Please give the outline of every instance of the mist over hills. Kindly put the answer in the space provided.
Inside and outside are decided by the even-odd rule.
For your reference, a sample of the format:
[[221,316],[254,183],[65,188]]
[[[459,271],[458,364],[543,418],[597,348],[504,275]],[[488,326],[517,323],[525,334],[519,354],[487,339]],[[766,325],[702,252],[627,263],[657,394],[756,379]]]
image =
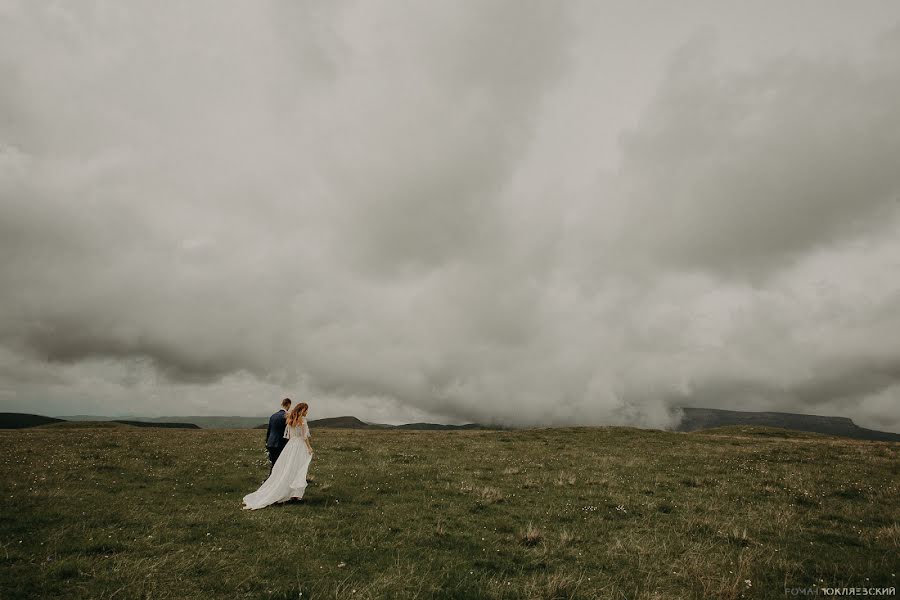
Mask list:
[[[850,418],[777,412],[748,412],[706,408],[682,407],[675,410],[681,414],[681,419],[674,431],[689,432],[734,426],[764,427],[807,432],[865,440],[900,442],[900,434],[880,431],[859,427]],[[57,424],[87,422],[110,422],[141,427],[228,429],[266,428],[269,417],[221,416],[132,417],[126,419],[89,415],[79,415],[57,418],[21,413],[0,413],[0,429],[23,428]],[[420,422],[395,425],[362,421],[353,415],[309,420],[310,426],[349,429],[447,430],[497,430],[508,429],[501,426],[472,423],[458,425]]]
[[[310,427],[325,427],[349,429],[394,429],[417,430],[443,430],[504,429],[498,426],[490,426],[473,423],[459,425],[428,423],[412,423],[395,425],[365,422],[353,416],[343,416],[309,420]],[[262,424],[257,428],[266,428],[268,424]]]
[[[163,417],[146,417],[130,416],[126,419],[92,415],[76,415],[59,417],[69,421],[109,421],[114,420],[122,422],[163,425],[173,423],[190,423],[208,429],[239,429],[267,427],[268,415],[256,417],[238,416],[185,416]],[[315,427],[358,428],[376,428],[387,429],[391,428],[431,430],[450,429],[500,429],[500,427],[483,425],[474,423],[458,425],[427,423],[412,423],[396,425],[366,422],[352,416],[341,416],[310,420],[309,425]]]

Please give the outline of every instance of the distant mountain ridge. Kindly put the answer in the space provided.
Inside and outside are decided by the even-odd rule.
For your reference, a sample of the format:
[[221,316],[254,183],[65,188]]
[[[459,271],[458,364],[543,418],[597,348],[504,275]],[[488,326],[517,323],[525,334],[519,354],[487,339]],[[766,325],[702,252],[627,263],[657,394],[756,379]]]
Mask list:
[[[690,432],[729,426],[745,426],[768,427],[866,440],[900,442],[900,434],[880,431],[859,427],[850,418],[777,412],[750,412],[708,408],[680,407],[681,419],[673,430],[681,432]],[[69,417],[57,418],[21,413],[0,413],[0,429],[24,428],[69,422],[97,421],[116,422],[134,426],[178,428],[266,428],[268,417],[135,417],[116,419],[108,417],[80,415]],[[511,428],[473,423],[458,425],[427,423],[413,423],[394,425],[365,422],[353,416],[342,416],[309,420],[310,427],[328,427],[350,429],[421,430],[502,430]]]
[[236,428],[253,428],[266,421],[269,417],[221,416],[186,416],[164,417],[144,417],[133,415],[118,417],[112,417],[92,415],[73,415],[58,417],[70,421],[110,421],[117,420],[133,422],[162,424],[171,423],[193,424],[205,429]]
[[79,419],[71,420],[24,413],[0,413],[0,429],[14,429],[49,426],[63,426],[82,423],[89,424],[114,424],[141,427],[173,428],[186,429],[201,429],[198,425],[192,423],[178,422],[169,422],[161,423],[107,418]]
[[201,427],[195,423],[179,422],[151,422],[132,420],[124,420],[116,419],[111,422],[127,425],[139,427],[167,428],[174,429],[201,429]]
[[[308,423],[311,428],[324,427],[351,429],[394,429],[417,430],[459,430],[482,429],[502,429],[499,427],[494,427],[473,423],[457,425],[426,423],[413,423],[397,425],[382,424],[365,422],[353,416],[342,416],[317,419],[311,419]],[[268,428],[265,423],[255,427],[261,429]]]
[[900,434],[880,431],[859,427],[850,418],[777,412],[751,412],[704,408],[682,407],[683,418],[675,430],[686,432],[702,430],[725,426],[755,426],[772,427],[866,440],[900,442]]

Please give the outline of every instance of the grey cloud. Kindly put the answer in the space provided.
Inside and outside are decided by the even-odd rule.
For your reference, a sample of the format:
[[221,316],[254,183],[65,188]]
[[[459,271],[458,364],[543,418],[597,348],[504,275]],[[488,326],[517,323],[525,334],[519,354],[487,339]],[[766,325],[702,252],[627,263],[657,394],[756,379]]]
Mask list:
[[[142,358],[149,359],[162,375],[173,381],[192,382],[209,382],[218,380],[227,374],[247,368],[250,363],[247,356],[233,355],[232,343],[220,348],[211,348],[195,344],[188,340],[171,340],[147,338],[139,329],[123,327],[111,322],[105,329],[101,318],[86,317],[73,320],[43,321],[29,328],[27,339],[23,340],[23,346],[34,356],[50,362],[78,362],[93,358],[126,359]],[[90,323],[91,329],[85,328],[85,323]]]
[[519,424],[671,425],[673,404],[836,412],[898,430],[900,423],[895,404],[900,294],[895,269],[900,223],[893,195],[899,183],[888,163],[896,155],[898,63],[886,36],[869,56],[778,56],[745,67],[715,66],[715,47],[701,40],[680,49],[635,126],[622,138],[622,165],[592,162],[609,141],[593,138],[576,107],[590,106],[591,40],[557,4],[515,2],[411,4],[375,3],[196,4],[176,14],[146,3],[24,8],[3,13],[0,70],[17,84],[0,88],[0,253],[0,393],[5,408],[48,402],[58,414],[110,410],[125,398],[147,414],[205,412],[259,413],[281,395],[316,397],[321,415],[360,410],[374,420],[388,414]]
[[704,268],[735,276],[764,274],[808,252],[810,247],[870,233],[891,217],[900,196],[900,175],[893,159],[900,153],[900,114],[893,99],[900,94],[900,57],[895,44],[882,46],[866,58],[789,56],[773,58],[738,73],[724,72],[715,65],[715,36],[706,33],[679,50],[670,65],[667,78],[636,129],[623,135],[624,175],[631,212],[622,230],[635,247],[651,254],[652,259],[686,268]]
[[[457,259],[470,262],[504,244],[503,221],[497,203],[520,157],[532,139],[536,111],[545,92],[565,69],[566,21],[563,8],[539,3],[493,2],[473,10],[472,5],[442,5],[436,14],[419,13],[419,28],[410,31],[393,10],[372,17],[371,27],[386,34],[369,46],[356,48],[355,60],[347,60],[346,83],[337,85],[342,104],[332,125],[346,136],[327,135],[325,168],[339,198],[338,223],[350,243],[341,248],[362,272],[417,273]],[[372,61],[381,61],[391,68],[373,68]]]

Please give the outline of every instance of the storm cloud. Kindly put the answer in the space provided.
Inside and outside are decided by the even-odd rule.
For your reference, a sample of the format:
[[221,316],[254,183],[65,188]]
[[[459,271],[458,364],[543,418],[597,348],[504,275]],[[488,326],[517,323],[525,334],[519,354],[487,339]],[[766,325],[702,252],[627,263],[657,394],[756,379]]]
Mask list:
[[[283,395],[312,399],[318,416],[352,414],[371,421],[439,419],[520,425],[606,423],[666,427],[680,405],[840,414],[870,427],[900,431],[900,97],[900,9],[873,1],[870,20],[842,19],[842,3],[812,3],[829,24],[823,38],[771,28],[771,36],[734,33],[727,15],[702,17],[714,3],[693,2],[660,33],[653,28],[667,19],[664,2],[654,16],[618,3],[489,2],[201,3],[163,10],[155,3],[6,4],[0,10],[0,372],[0,405],[5,410],[59,414],[262,414]],[[743,20],[769,28],[763,9]],[[642,25],[635,45],[628,23]]]

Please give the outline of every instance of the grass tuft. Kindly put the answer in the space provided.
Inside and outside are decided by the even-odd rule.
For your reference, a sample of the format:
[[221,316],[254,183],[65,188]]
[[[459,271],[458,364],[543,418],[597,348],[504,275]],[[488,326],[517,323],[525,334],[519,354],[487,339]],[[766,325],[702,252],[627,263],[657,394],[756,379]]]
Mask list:
[[543,541],[543,534],[540,529],[536,527],[531,523],[529,523],[520,534],[520,542],[526,546],[535,546]]

